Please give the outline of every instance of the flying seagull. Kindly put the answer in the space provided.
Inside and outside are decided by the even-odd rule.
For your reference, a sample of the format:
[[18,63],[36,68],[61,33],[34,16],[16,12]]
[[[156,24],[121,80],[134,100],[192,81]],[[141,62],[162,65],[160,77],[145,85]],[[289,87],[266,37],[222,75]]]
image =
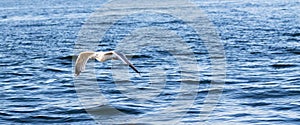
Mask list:
[[140,73],[129,61],[124,54],[121,53],[116,51],[102,52],[98,52],[89,51],[85,52],[81,52],[78,57],[75,64],[75,75],[77,76],[82,72],[85,70],[85,66],[88,60],[91,59],[95,59],[101,62],[102,62],[113,59],[114,60],[120,60],[124,63],[130,66],[136,73],[140,74]]

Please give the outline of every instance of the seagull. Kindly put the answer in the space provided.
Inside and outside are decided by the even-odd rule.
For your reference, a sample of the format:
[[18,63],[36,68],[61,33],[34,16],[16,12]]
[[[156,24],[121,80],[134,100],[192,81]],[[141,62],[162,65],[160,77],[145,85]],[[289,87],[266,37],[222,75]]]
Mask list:
[[85,70],[85,66],[88,60],[91,59],[95,59],[101,62],[104,62],[108,60],[120,60],[124,63],[130,66],[136,73],[140,74],[140,73],[130,62],[126,57],[125,55],[121,53],[116,51],[100,52],[86,51],[88,52],[81,52],[78,57],[75,64],[75,76],[79,76],[78,75]]

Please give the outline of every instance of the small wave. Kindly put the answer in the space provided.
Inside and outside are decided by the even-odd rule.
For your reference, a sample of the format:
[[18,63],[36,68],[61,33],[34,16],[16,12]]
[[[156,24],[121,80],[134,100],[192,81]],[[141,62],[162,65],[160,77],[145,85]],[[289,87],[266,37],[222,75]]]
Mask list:
[[137,115],[145,113],[143,112],[142,111],[138,109],[128,108],[120,107],[116,107],[116,109],[124,113],[129,114],[134,114]]
[[67,115],[65,114],[70,115],[77,114],[86,113],[85,109],[61,109],[58,111],[50,111],[50,113],[57,114],[58,114]]
[[282,68],[288,68],[298,66],[294,64],[292,64],[279,63],[271,65],[273,68],[279,68],[277,69]]
[[251,107],[263,106],[267,106],[272,104],[273,103],[261,102],[256,102],[252,103],[242,103],[242,105],[253,106]]
[[14,102],[28,102],[38,101],[42,100],[39,98],[35,98],[23,97],[14,97],[12,98],[8,98],[6,99],[10,100]]
[[60,69],[54,68],[49,68],[44,71],[48,72],[64,72]]
[[283,35],[285,36],[298,37],[300,36],[300,33],[284,33]]
[[152,58],[152,56],[141,54],[143,55],[135,55],[131,58]]
[[51,121],[52,123],[52,120],[58,120],[65,121],[63,120],[67,118],[66,117],[62,117],[52,116],[38,115],[36,116],[30,116],[27,118],[32,119],[40,120]]
[[65,60],[72,60],[74,59],[72,58],[77,59],[78,56],[76,55],[70,55],[66,56],[58,57],[58,59]]
[[245,113],[236,113],[238,114],[229,115],[232,117],[242,117],[251,116],[253,114]]
[[288,51],[294,54],[300,55],[300,49],[289,49]]
[[13,116],[13,115],[8,113],[0,112],[0,116]]

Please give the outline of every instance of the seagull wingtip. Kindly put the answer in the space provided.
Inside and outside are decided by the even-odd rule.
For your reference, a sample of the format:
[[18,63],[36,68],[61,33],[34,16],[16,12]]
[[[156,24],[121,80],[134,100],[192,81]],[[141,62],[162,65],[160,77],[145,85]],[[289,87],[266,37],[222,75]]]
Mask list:
[[74,73],[74,76],[77,77],[78,77],[80,73]]

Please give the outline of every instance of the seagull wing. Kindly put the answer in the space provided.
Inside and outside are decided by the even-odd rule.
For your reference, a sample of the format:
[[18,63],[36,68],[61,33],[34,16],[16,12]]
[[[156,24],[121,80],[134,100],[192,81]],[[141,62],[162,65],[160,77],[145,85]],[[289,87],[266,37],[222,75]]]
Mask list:
[[85,70],[85,66],[88,60],[95,55],[95,52],[84,52],[80,53],[76,61],[75,66],[75,75],[78,76],[81,72]]
[[115,51],[111,51],[117,58],[123,62],[131,67],[136,73],[140,74],[140,72],[136,69],[134,65],[132,64],[131,63],[126,57],[125,55],[119,52]]

